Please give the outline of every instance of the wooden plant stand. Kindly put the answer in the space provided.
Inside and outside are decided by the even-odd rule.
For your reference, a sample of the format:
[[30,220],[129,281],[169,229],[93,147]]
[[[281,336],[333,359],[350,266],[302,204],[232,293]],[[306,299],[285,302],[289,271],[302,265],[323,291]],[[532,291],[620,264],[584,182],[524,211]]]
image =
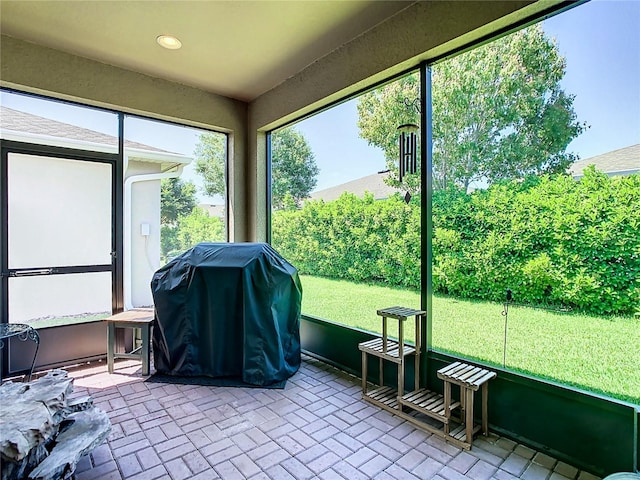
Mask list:
[[[487,406],[488,381],[496,376],[495,372],[459,362],[446,366],[438,371],[438,377],[444,381],[444,395],[419,387],[421,345],[420,340],[426,312],[398,306],[378,310],[377,314],[382,317],[382,337],[358,344],[362,355],[362,394],[364,400],[403,418],[425,431],[439,435],[449,442],[467,450],[471,448],[473,435],[480,430],[486,435],[488,431]],[[368,391],[367,372],[367,360],[368,354],[379,359],[379,386]],[[383,376],[384,361],[396,363],[398,372],[397,389],[384,385]],[[408,356],[414,357],[414,390],[405,394],[404,387],[405,363]],[[474,393],[482,387],[482,424],[474,427],[473,420]],[[415,317],[415,346],[405,344],[404,333],[404,323],[411,317]],[[388,339],[388,319],[398,320],[398,341]],[[425,415],[442,423],[441,429],[416,417],[416,412]],[[451,385],[460,386],[460,401],[452,401]],[[459,417],[452,415],[459,408]],[[452,428],[452,421],[456,421],[456,427]]]

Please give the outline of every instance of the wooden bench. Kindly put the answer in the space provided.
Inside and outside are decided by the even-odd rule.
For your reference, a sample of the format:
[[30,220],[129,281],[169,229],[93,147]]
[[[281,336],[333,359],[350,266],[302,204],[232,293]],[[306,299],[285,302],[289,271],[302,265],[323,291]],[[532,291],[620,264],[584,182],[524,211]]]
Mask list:
[[[150,375],[150,352],[151,330],[154,320],[154,308],[140,308],[126,311],[116,314],[106,318],[107,326],[107,360],[109,374],[113,373],[114,367],[114,360],[117,358],[139,358],[142,362],[142,376]],[[116,328],[139,328],[141,331],[141,346],[128,353],[116,353],[115,348]]]

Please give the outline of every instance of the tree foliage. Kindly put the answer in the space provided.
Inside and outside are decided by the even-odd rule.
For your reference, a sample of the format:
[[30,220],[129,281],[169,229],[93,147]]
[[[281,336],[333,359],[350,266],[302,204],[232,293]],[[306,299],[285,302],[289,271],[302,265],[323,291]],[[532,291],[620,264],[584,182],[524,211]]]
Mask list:
[[209,196],[224,195],[226,190],[226,161],[227,139],[226,135],[218,133],[203,133],[200,137],[194,153],[196,160],[195,168],[197,173],[202,176],[204,193]]
[[[196,186],[191,182],[184,182],[179,179],[162,180],[161,215],[161,259],[163,263],[201,242],[219,242],[226,241],[224,219],[217,217],[210,217],[207,212],[196,206]],[[226,187],[225,175],[226,141],[226,135],[214,133],[206,133],[201,135],[194,154],[196,158],[196,170],[203,178],[204,193],[208,195],[224,195]]]
[[[432,66],[433,166],[434,188],[445,188],[451,182],[466,189],[473,180],[484,180],[492,183],[500,180],[522,178],[527,175],[563,172],[578,157],[566,151],[567,145],[587,127],[578,122],[573,107],[574,96],[564,92],[560,84],[565,73],[566,63],[554,42],[546,36],[538,24]],[[360,97],[358,105],[360,135],[370,143],[383,149],[390,169],[394,172],[390,179],[392,186],[400,186],[397,177],[398,136],[395,128],[404,123],[418,123],[419,115],[416,109],[405,104],[405,99],[409,101],[419,98],[418,74],[413,74]],[[418,189],[417,178],[410,176],[403,187],[413,191]]]
[[[297,206],[308,196],[317,183],[318,168],[312,151],[304,136],[293,128],[289,127],[275,132],[272,136],[272,200],[274,208],[279,209],[285,207],[285,199],[289,196]],[[195,150],[196,164],[196,172],[202,176],[203,180],[204,193],[211,196],[218,195],[224,195],[226,186],[225,176],[226,138],[223,134],[207,133],[200,136],[200,140]]]
[[275,209],[281,209],[285,207],[287,198],[292,199],[296,205],[300,205],[301,201],[307,198],[317,183],[318,168],[311,148],[303,135],[291,126],[273,133],[272,138],[272,204]]
[[218,217],[208,215],[202,208],[195,207],[188,215],[180,216],[175,225],[163,225],[161,228],[161,255],[163,263],[201,242],[226,242],[224,221]]
[[161,180],[161,223],[165,225],[175,225],[180,216],[188,215],[196,205],[196,186],[191,182],[185,182],[178,178],[170,178]]

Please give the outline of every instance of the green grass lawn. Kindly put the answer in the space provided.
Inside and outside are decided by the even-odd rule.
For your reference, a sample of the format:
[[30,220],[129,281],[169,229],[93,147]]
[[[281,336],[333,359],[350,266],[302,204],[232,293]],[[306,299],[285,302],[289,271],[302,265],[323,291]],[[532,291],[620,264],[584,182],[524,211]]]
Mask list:
[[110,311],[105,313],[86,314],[82,314],[59,317],[52,317],[28,321],[28,324],[37,329],[42,328],[83,323],[101,320],[111,315]]
[[[640,405],[640,319],[620,317],[597,317],[572,313],[562,313],[524,307],[510,306],[508,318],[506,368],[571,385]],[[432,345],[435,350],[454,353],[490,364],[502,366],[505,322],[502,304],[458,299],[436,295],[433,300],[433,332]],[[397,305],[420,308],[420,297],[418,291],[309,276],[300,276],[303,287],[303,313],[379,333],[381,332],[381,320],[376,314],[377,309]],[[407,338],[413,338],[413,326],[409,325]],[[390,320],[391,332],[396,332],[394,322]]]

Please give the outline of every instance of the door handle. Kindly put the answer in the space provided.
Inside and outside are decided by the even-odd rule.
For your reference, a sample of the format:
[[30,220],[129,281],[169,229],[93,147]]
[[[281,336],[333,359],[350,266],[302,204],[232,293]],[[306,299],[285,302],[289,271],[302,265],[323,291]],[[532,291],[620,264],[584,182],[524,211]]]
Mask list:
[[9,271],[9,276],[14,277],[32,276],[43,275],[48,275],[54,272],[54,268],[43,268],[41,269],[30,269],[14,271]]

